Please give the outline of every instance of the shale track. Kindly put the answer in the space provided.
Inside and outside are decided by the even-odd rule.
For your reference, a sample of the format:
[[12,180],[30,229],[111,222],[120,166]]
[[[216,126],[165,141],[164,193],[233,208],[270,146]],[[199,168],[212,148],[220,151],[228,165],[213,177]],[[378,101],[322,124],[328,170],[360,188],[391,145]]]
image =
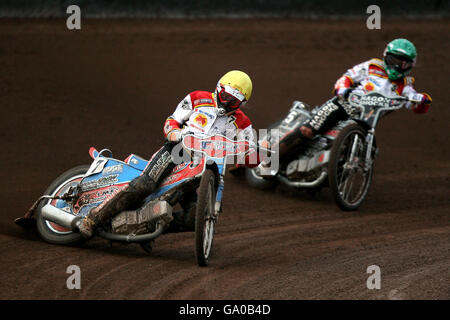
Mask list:
[[[64,20],[2,20],[0,24],[1,177],[0,244],[0,299],[450,299],[450,156],[448,122],[450,118],[449,53],[449,20],[385,20],[381,30],[367,30],[364,20],[281,20],[86,20],[79,31],[67,31]],[[335,80],[349,67],[373,57],[380,57],[387,42],[398,37],[406,37],[416,44],[419,54],[415,75],[417,90],[431,93],[434,102],[432,110],[424,116],[402,110],[385,118],[377,129],[380,152],[370,193],[359,211],[347,214],[336,207],[327,188],[316,196],[280,188],[273,192],[258,191],[247,186],[243,177],[227,175],[223,212],[219,222],[210,267],[200,269],[195,262],[193,233],[170,234],[157,238],[152,255],[146,254],[139,246],[115,244],[111,247],[107,241],[96,238],[80,247],[51,246],[15,225],[13,219],[22,215],[58,175],[70,168],[90,162],[88,147],[110,148],[116,157],[125,158],[130,152],[148,157],[162,144],[162,123],[186,93],[195,90],[213,90],[218,78],[229,69],[242,69],[251,75],[254,85],[253,97],[245,111],[259,129],[284,116],[295,98],[314,106],[328,99]],[[68,265],[79,265],[83,282],[80,290],[67,290]],[[366,288],[367,268],[372,265],[381,267],[381,289],[370,290]]]

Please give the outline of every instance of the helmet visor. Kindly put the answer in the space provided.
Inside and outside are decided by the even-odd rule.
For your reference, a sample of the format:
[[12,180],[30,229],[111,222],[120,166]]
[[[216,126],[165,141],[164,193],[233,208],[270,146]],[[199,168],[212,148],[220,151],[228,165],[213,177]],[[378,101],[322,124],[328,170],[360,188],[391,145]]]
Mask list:
[[391,54],[387,54],[385,58],[385,61],[388,66],[394,69],[399,72],[403,72],[408,71],[413,67],[414,61],[406,57],[398,55]]
[[226,89],[222,87],[221,88],[217,95],[217,100],[220,106],[222,107],[228,112],[235,110],[240,107],[242,101],[237,98],[224,90]]

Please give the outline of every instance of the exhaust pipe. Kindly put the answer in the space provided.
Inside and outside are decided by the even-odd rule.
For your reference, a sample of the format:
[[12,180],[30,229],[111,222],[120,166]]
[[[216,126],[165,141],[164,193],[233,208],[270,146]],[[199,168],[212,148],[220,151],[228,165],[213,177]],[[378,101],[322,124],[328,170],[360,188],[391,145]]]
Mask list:
[[322,171],[320,175],[315,181],[309,182],[301,182],[291,181],[287,178],[283,176],[279,175],[277,176],[280,181],[288,185],[289,186],[299,188],[313,188],[318,186],[324,181],[327,176],[327,172],[326,171]]
[[73,231],[78,230],[78,224],[82,217],[76,216],[69,213],[63,210],[49,204],[46,204],[41,210],[41,216],[45,219],[55,223],[61,226],[69,229]]

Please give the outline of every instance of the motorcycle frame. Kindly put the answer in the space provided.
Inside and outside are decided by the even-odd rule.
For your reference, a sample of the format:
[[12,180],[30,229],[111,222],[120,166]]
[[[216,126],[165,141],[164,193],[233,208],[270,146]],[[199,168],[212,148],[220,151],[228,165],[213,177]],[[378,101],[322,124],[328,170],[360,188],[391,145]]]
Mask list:
[[[190,147],[185,143],[186,138],[199,139],[204,143],[213,142],[210,144],[214,146],[214,142],[237,144],[244,144],[246,153],[249,147],[249,141],[233,141],[223,136],[219,135],[205,138],[193,135],[185,135],[182,141],[183,146],[186,150],[193,151],[201,155],[201,160],[194,169],[198,170],[179,180],[176,179],[172,180],[168,179],[175,173],[178,173],[192,166],[195,160],[192,158],[190,162],[181,164],[181,170],[176,171],[177,168],[162,182],[160,187],[152,194],[145,198],[142,204],[139,208],[144,208],[152,202],[156,204],[167,201],[177,189],[194,180],[199,180],[207,168],[212,169],[216,176],[217,187],[215,198],[215,202],[214,219],[217,219],[222,207],[222,201],[224,186],[224,179],[228,157],[238,155],[245,152],[237,153],[226,153],[221,157],[210,155],[206,150]],[[123,168],[133,167],[134,176],[138,176],[136,172],[136,168],[123,161],[112,158],[112,154],[107,148],[98,153],[95,148],[91,148],[89,152],[94,161],[80,182],[80,187],[85,178],[95,179],[97,175],[103,173],[104,168],[110,168],[119,164]],[[130,242],[142,242],[152,240],[161,235],[171,221],[171,216],[170,219],[164,218],[156,222],[156,229],[154,232],[137,235],[133,233],[129,234],[123,234],[113,233],[100,229],[99,236],[108,240]],[[45,195],[39,198],[32,207],[28,217],[31,217],[32,213],[40,201],[46,199],[58,199],[66,202],[75,197],[70,194],[74,191],[71,188],[67,193],[62,196],[54,197]],[[49,205],[53,208],[46,208],[46,215],[49,217],[55,217],[57,220],[52,222],[62,221],[63,219],[58,220],[58,215],[75,215],[71,213],[63,212],[59,208]],[[77,200],[86,193],[93,192],[109,187],[113,187],[117,184],[112,184],[95,188],[89,189],[76,196]],[[145,169],[147,161],[141,158],[138,159],[146,161],[140,165],[141,171]],[[101,154],[106,151],[110,152],[110,157],[105,157]],[[122,185],[130,182],[121,180],[116,183]],[[75,213],[80,213],[82,208],[80,207]],[[92,203],[99,205],[102,201]],[[75,216],[79,220],[83,216]],[[110,160],[113,165],[107,165]],[[213,148],[210,153],[217,150]],[[76,224],[72,221],[71,226]],[[135,155],[131,155],[127,159]],[[200,170],[197,169],[201,166]]]
[[[359,117],[351,118],[341,122],[339,124],[355,122],[359,124],[367,133],[364,142],[367,146],[365,156],[365,164],[364,171],[369,171],[375,159],[373,158],[372,154],[374,146],[376,127],[382,113],[386,111],[390,112],[402,108],[406,102],[412,100],[402,97],[389,97],[382,95],[384,97],[388,99],[397,100],[400,102],[393,106],[381,108],[377,108],[375,111],[367,112],[366,107],[355,103],[351,103],[354,107],[358,107],[361,111]],[[326,178],[328,174],[327,170],[323,170],[319,176],[315,181],[309,182],[292,181],[278,173],[277,178],[279,181],[290,186],[298,188],[314,188],[319,186]],[[295,114],[292,112],[303,113],[305,112],[298,106],[305,105],[298,101],[294,101],[293,106],[286,119],[288,119],[288,123],[290,123],[294,120]],[[352,145],[352,152],[351,159],[353,159],[357,142],[358,141],[354,141]],[[354,96],[361,97],[352,91],[347,99],[351,102]],[[339,97],[335,97],[330,101],[338,101]],[[367,95],[374,94],[381,95],[377,93],[370,93]],[[367,121],[370,117],[371,121]],[[326,137],[326,133],[322,135]],[[359,137],[355,136],[355,140]],[[336,126],[335,127],[330,130],[334,130]],[[366,115],[369,115],[368,119]]]

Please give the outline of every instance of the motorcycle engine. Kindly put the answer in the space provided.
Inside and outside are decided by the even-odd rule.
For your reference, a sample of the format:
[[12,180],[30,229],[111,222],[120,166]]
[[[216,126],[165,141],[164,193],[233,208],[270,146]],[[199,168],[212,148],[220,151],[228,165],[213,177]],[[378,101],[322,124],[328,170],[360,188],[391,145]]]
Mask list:
[[160,218],[164,219],[166,223],[169,223],[172,218],[172,206],[165,201],[158,201],[156,202],[152,202],[139,209],[130,211],[124,211],[115,216],[111,221],[112,231],[113,233],[122,234],[142,234],[152,232],[155,230],[156,222]]
[[289,179],[294,180],[314,181],[320,174],[322,170],[321,168],[328,163],[330,154],[330,150],[326,150],[328,143],[327,138],[321,137],[313,142],[304,153],[297,159],[292,161],[287,165],[286,170],[286,175]]

